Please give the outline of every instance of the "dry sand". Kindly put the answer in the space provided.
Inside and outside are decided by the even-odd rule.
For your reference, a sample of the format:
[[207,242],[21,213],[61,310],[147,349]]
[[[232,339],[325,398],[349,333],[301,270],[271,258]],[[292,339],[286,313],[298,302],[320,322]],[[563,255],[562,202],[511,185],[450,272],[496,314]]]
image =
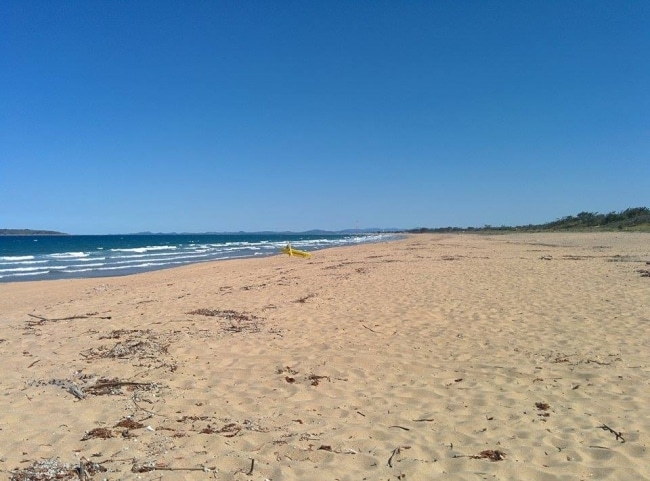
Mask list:
[[7,479],[54,479],[36,471],[83,465],[89,479],[350,480],[533,480],[650,479],[650,276],[650,234],[423,235],[388,243],[338,248],[317,252],[308,260],[284,256],[210,263],[119,278],[0,284],[0,354],[2,362],[0,408],[0,468]]

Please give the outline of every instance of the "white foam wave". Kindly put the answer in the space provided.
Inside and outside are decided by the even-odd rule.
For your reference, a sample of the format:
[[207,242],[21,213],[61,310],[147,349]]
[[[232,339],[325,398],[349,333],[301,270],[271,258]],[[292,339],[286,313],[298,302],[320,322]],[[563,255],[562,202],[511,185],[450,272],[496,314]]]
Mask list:
[[112,257],[114,259],[134,259],[151,258],[162,257],[176,254],[172,252],[153,252],[151,253],[147,253],[133,254],[123,255],[119,254]]
[[49,273],[49,271],[45,270],[47,271],[39,271],[20,273],[16,273],[8,275],[0,275],[0,278],[10,278],[14,277],[31,276],[45,275]]
[[170,265],[185,264],[185,262],[166,262],[162,263],[156,262],[147,262],[139,264],[132,265],[114,266],[109,266],[96,269],[102,271],[110,270],[137,269],[151,267],[157,267]]
[[110,250],[116,252],[128,252],[143,253],[151,251],[166,250],[175,250],[179,247],[175,246],[145,246],[147,247],[129,248],[120,249],[120,248]]
[[44,267],[38,266],[40,267],[18,267],[14,268],[0,269],[1,274],[2,273],[27,272],[32,272],[41,270],[45,269],[52,270],[65,270],[68,266],[50,266]]
[[47,260],[24,260],[26,261],[12,262],[0,262],[0,265],[21,265],[42,264],[48,262]]
[[180,259],[186,259],[210,257],[213,253],[178,252],[177,254],[169,253],[142,255],[136,255],[112,257],[109,261],[114,264],[124,264],[140,262],[144,260],[161,261]]
[[88,263],[90,264],[69,265],[64,267],[64,268],[66,272],[70,272],[74,271],[74,269],[82,268],[90,270],[94,270],[89,268],[92,268],[101,267],[106,265],[106,263]]
[[30,255],[26,256],[0,256],[0,261],[8,261],[12,262],[19,261],[31,260],[35,259],[35,257]]
[[6,268],[0,269],[0,273],[17,272],[25,272],[34,271],[42,269],[41,267],[17,267],[15,268]]
[[51,257],[57,259],[62,259],[77,258],[88,257],[89,255],[88,253],[82,252],[67,252],[63,253],[57,253],[49,254],[48,257]]

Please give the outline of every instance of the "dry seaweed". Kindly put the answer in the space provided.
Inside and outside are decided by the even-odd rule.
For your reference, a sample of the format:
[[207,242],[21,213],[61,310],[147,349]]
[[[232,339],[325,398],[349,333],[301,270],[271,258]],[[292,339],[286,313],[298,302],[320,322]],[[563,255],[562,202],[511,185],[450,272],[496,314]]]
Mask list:
[[203,308],[188,312],[188,314],[193,315],[200,315],[212,317],[217,317],[229,320],[245,321],[249,322],[257,319],[256,316],[250,315],[232,310],[226,310],[212,309]]
[[80,354],[88,361],[100,359],[115,359],[145,362],[154,362],[150,364],[146,367],[167,368],[173,373],[178,367],[174,360],[164,359],[169,357],[168,348],[172,341],[174,333],[167,332],[159,333],[149,330],[113,330],[99,339],[118,339],[118,342],[111,347],[104,345],[84,350]]
[[129,339],[123,342],[119,342],[110,349],[104,346],[97,348],[93,348],[82,352],[81,355],[88,359],[108,358],[123,359],[140,358],[155,357],[155,354],[161,353],[166,354],[168,345],[161,345],[152,340],[144,339]]
[[105,472],[108,470],[99,464],[89,461],[83,457],[78,464],[61,463],[58,459],[47,459],[35,462],[28,467],[11,471],[10,481],[43,481],[64,480],[77,479],[84,480],[100,472]]
[[177,418],[177,422],[196,421],[204,421],[210,419],[210,417],[208,416],[189,416],[185,415],[178,419]]
[[119,380],[118,378],[109,379],[105,378],[101,378],[93,385],[85,388],[85,392],[95,395],[118,395],[123,394],[121,388],[124,387],[131,391],[138,390],[150,391],[158,389],[160,387],[155,383],[146,383],[126,381]]
[[141,423],[129,418],[125,418],[119,422],[114,426],[115,428],[119,427],[129,429],[139,429],[144,427],[144,424]]
[[135,330],[119,329],[117,330],[113,330],[106,334],[100,335],[98,339],[119,339],[125,335],[129,334],[142,333],[142,332],[146,333],[150,333],[152,331],[148,330],[145,331],[134,329]]
[[228,423],[221,428],[217,429],[208,424],[208,426],[199,432],[202,434],[212,434],[219,433],[224,435],[224,437],[234,437],[243,429],[242,426],[236,423]]
[[298,372],[298,371],[293,369],[289,366],[287,366],[283,368],[278,368],[276,371],[277,374],[282,374],[286,372],[286,373],[294,375],[299,373]]
[[488,459],[493,462],[498,461],[504,460],[506,458],[506,454],[499,450],[485,450],[476,455],[470,457],[473,459]]
[[325,376],[312,374],[308,376],[308,378],[311,382],[312,387],[313,386],[317,386],[320,384],[320,380],[322,379],[326,379],[331,382],[331,378],[329,376]]
[[114,437],[113,433],[110,429],[106,428],[94,428],[86,433],[82,439],[81,437],[81,441],[85,441],[91,439],[97,438],[102,439],[106,439]]
[[542,411],[537,414],[540,417],[545,418],[550,417],[550,413],[547,411],[550,409],[550,405],[546,403],[542,402],[538,402],[534,404],[539,411]]
[[12,471],[10,481],[39,481],[60,480],[73,479],[77,476],[73,467],[69,464],[61,462],[55,459],[48,459],[35,462],[32,465],[22,469]]
[[[499,450],[483,450],[479,454],[475,455],[455,455],[452,457],[457,458],[484,459],[488,459],[491,461],[500,461],[506,459],[506,453]],[[451,447],[453,450],[453,443]]]
[[228,325],[222,326],[222,330],[228,332],[233,332],[237,333],[244,332],[261,332],[258,323],[261,319],[256,316],[232,310],[225,310],[201,308],[188,312],[191,315],[199,315],[211,317],[216,317],[228,321]]

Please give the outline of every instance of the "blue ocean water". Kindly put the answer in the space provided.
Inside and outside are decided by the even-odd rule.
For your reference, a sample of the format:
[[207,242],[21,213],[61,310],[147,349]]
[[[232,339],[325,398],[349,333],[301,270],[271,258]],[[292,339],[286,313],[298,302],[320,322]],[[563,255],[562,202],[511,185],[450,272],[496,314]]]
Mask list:
[[279,253],[279,249],[290,243],[294,248],[310,251],[336,246],[381,241],[395,236],[390,234],[346,235],[256,234],[154,234],[143,235],[0,236],[0,282],[9,282],[31,280],[62,279],[125,275],[194,263],[225,259],[267,256]]

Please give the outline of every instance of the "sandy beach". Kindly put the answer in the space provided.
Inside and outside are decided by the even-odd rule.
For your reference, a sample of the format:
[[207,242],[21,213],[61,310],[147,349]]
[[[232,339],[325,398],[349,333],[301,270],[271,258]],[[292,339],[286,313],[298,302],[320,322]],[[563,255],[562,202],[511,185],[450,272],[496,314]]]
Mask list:
[[617,233],[577,234],[416,235],[397,241],[323,250],[306,259],[283,256],[214,262],[124,277],[0,284],[0,346],[2,395],[0,399],[0,468],[3,479],[282,480],[650,480],[650,234]]

